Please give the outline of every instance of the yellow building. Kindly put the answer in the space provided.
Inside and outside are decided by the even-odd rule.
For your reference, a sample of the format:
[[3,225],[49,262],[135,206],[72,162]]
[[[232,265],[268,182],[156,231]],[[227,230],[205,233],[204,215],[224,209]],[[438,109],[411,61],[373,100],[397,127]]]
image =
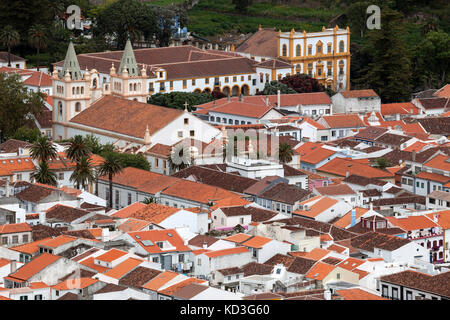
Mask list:
[[[323,85],[331,88],[336,91],[344,91],[350,89],[350,32],[349,27],[341,30],[337,25],[336,27],[327,29],[323,27],[321,32],[298,32],[293,29],[289,32],[284,32],[261,28],[237,47],[235,52],[252,59],[261,62],[271,59],[279,59],[288,62],[291,66],[291,74],[301,73],[308,74],[317,79]],[[278,74],[276,79],[280,78]]]

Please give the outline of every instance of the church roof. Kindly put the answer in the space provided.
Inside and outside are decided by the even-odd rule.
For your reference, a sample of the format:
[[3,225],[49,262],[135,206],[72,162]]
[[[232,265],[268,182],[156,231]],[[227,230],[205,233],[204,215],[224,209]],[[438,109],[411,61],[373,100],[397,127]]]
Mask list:
[[72,81],[73,80],[78,80],[82,79],[82,76],[81,72],[76,53],[75,52],[74,46],[72,41],[70,41],[64,62],[63,69],[58,74],[59,78],[64,78],[67,71],[70,73]]
[[104,96],[98,100],[88,108],[72,118],[70,122],[80,124],[86,126],[109,131],[142,139],[143,139],[148,125],[150,135],[152,135],[172,121],[184,113],[183,111],[120,98],[111,96]]
[[121,75],[124,69],[127,69],[129,76],[139,76],[139,69],[137,65],[134,53],[132,47],[130,39],[128,39],[126,43],[125,49],[123,53],[120,66],[118,70],[118,74]]

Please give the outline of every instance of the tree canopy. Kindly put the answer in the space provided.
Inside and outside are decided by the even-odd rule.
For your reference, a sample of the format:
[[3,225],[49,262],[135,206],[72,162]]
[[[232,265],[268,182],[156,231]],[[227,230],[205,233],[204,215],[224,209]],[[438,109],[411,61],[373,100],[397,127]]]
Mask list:
[[40,92],[36,92],[28,91],[21,80],[21,76],[17,74],[7,75],[6,73],[0,72],[0,141],[1,141],[14,135],[18,129],[24,126],[32,124],[34,120],[33,116],[41,114],[43,106],[44,94]]
[[186,92],[173,92],[169,93],[157,93],[153,95],[149,98],[147,102],[151,104],[172,108],[184,110],[186,101],[188,104],[188,110],[191,111],[195,106],[209,102],[213,100],[212,95],[208,93]]

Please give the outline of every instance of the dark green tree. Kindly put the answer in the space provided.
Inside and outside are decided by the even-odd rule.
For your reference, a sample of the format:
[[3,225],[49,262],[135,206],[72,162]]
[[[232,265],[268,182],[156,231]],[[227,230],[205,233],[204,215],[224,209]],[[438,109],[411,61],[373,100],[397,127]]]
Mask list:
[[287,85],[279,81],[275,80],[268,82],[266,82],[263,91],[258,92],[257,94],[260,95],[276,95],[278,92],[279,89],[281,94],[289,94],[298,93],[293,89],[291,88]]
[[198,105],[206,103],[212,101],[213,99],[212,95],[208,93],[186,92],[173,92],[169,93],[157,93],[153,95],[149,98],[147,102],[151,104],[172,108],[184,110],[186,101],[188,104],[188,111],[196,110],[193,108]]
[[95,176],[93,167],[90,159],[86,156],[82,156],[78,160],[76,164],[76,168],[75,169],[70,177],[70,181],[72,181],[76,183],[77,189],[79,189],[81,184],[83,189],[86,189],[86,186],[95,181]]
[[418,46],[415,51],[415,74],[420,85],[424,85],[424,89],[435,88],[439,88],[446,84],[450,81],[450,37],[448,33],[441,31],[430,31]]
[[46,32],[46,30],[44,26],[40,24],[39,24],[32,26],[29,31],[29,44],[37,50],[37,59],[36,66],[38,71],[39,71],[40,65],[40,48],[45,49],[48,45],[48,38]]
[[24,141],[31,143],[32,143],[36,142],[41,135],[41,132],[36,128],[21,127],[9,138]]
[[381,9],[381,28],[372,30],[367,33],[369,39],[363,49],[368,55],[370,60],[367,66],[363,69],[361,78],[355,80],[358,86],[373,89],[381,98],[383,103],[400,102],[409,100],[411,92],[411,58],[405,38],[405,32],[401,14],[388,8]]
[[81,160],[80,159],[88,157],[92,154],[92,151],[89,146],[81,135],[77,135],[70,139],[70,144],[67,150],[66,151],[67,155],[73,162],[77,162]]
[[57,177],[55,173],[49,169],[48,163],[46,162],[40,162],[39,166],[38,166],[37,170],[32,173],[31,174],[31,178],[35,180],[36,182],[53,186],[57,186]]
[[375,160],[374,167],[377,167],[379,169],[384,170],[385,168],[390,166],[390,162],[385,158],[381,157]]
[[346,14],[347,20],[351,29],[354,33],[359,31],[360,37],[363,37],[365,32],[367,28],[367,20],[368,16],[366,12],[368,7],[373,3],[366,1],[359,1],[354,3],[347,7]]
[[0,41],[3,45],[7,47],[8,53],[8,67],[11,67],[11,48],[19,44],[20,42],[20,35],[11,25],[7,25],[0,30]]
[[289,144],[285,143],[281,143],[279,146],[279,151],[278,153],[279,161],[284,164],[289,162],[292,161],[293,151],[292,147]]
[[323,86],[319,83],[317,79],[311,77],[311,76],[304,74],[297,74],[293,75],[287,76],[280,80],[280,82],[295,90],[298,93],[321,92],[325,90]]
[[99,172],[99,176],[106,176],[108,177],[109,185],[109,192],[108,207],[112,208],[113,188],[113,177],[118,174],[122,172],[124,167],[122,162],[118,158],[114,157],[109,154],[109,155],[105,157],[105,160],[100,167]]
[[49,140],[47,136],[40,136],[37,140],[30,148],[30,155],[33,160],[37,160],[41,163],[45,163],[49,160],[53,158],[53,159],[57,157],[57,150],[54,144]]
[[235,6],[235,10],[241,14],[245,14],[248,12],[248,8],[251,4],[252,6],[252,0],[232,0],[232,2]]

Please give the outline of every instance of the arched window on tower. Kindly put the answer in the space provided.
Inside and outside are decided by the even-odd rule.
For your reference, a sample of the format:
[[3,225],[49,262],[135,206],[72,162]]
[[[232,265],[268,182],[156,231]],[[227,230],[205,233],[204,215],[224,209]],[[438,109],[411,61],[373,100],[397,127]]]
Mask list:
[[134,83],[134,91],[137,91],[137,85],[138,84]]
[[59,114],[61,117],[63,113],[63,109],[62,102],[59,102],[58,105]]
[[76,93],[77,95],[80,94],[80,87],[76,87]]
[[302,46],[298,45],[296,47],[296,56],[301,56],[301,47]]
[[285,43],[282,47],[282,56],[287,56],[287,47]]
[[93,82],[92,84],[93,88],[97,88],[97,78],[95,78],[94,77]]
[[133,89],[133,87],[131,83],[129,85],[129,91],[132,91]]
[[73,87],[72,90],[72,94],[75,95],[75,87]]
[[75,112],[80,112],[81,110],[81,106],[80,102],[77,102],[75,105]]
[[339,52],[344,52],[344,42],[342,39],[339,43]]
[[84,87],[81,87],[81,94],[84,94]]

